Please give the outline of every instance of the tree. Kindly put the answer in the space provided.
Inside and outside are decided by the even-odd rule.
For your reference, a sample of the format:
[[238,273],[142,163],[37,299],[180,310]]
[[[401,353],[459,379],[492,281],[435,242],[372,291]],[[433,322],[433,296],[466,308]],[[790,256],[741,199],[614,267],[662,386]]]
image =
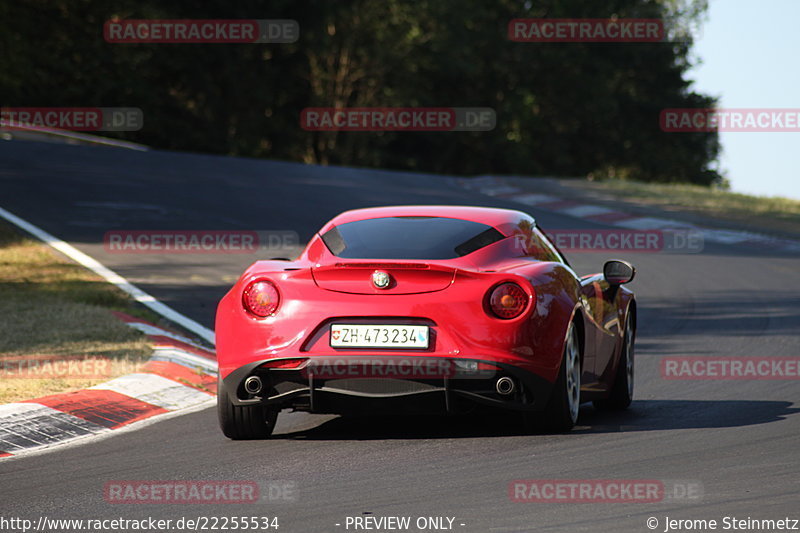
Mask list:
[[[534,3],[520,0],[386,0],[378,3],[365,0],[274,0],[266,13],[260,2],[209,0],[201,7],[187,0],[164,3],[149,0],[112,3],[98,0],[31,0],[0,4],[0,92],[4,106],[125,106],[142,108],[146,126],[140,131],[115,135],[158,147],[300,161],[463,174],[504,173],[523,175],[603,176],[709,184],[721,179],[713,169],[719,150],[717,133],[666,134],[659,127],[659,113],[663,108],[714,107],[713,98],[693,92],[685,76],[690,66],[691,36],[706,10],[706,0],[545,0]],[[103,41],[102,24],[111,18],[132,19],[225,18],[290,18],[300,22],[301,38],[292,44],[113,44]],[[491,107],[496,111],[497,127],[491,132],[383,132],[305,131],[300,124],[301,111],[308,107]],[[670,41],[654,43],[524,43],[508,40],[507,25],[512,18],[660,18],[667,24]]]

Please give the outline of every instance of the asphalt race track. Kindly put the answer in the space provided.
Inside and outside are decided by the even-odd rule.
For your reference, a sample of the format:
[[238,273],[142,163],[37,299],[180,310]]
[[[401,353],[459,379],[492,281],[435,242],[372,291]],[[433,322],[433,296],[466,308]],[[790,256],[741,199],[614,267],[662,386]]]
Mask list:
[[[105,439],[52,452],[0,462],[0,515],[30,518],[171,518],[207,516],[278,516],[281,532],[345,531],[346,516],[454,517],[455,531],[649,531],[645,521],[655,516],[662,532],[667,515],[671,519],[800,518],[800,413],[798,380],[672,381],[661,378],[659,362],[663,356],[800,356],[800,257],[733,246],[707,244],[703,253],[691,255],[640,253],[627,256],[639,269],[633,285],[639,304],[635,401],[628,413],[606,414],[584,405],[578,427],[568,435],[522,435],[513,418],[343,418],[282,413],[274,440],[236,443],[221,436],[213,409],[171,418]],[[216,302],[254,257],[250,255],[160,255],[107,253],[102,245],[104,232],[116,229],[294,230],[304,243],[329,217],[349,208],[394,204],[465,204],[520,208],[515,204],[462,190],[444,177],[365,170],[309,167],[297,164],[154,151],[148,152],[15,141],[0,143],[0,206],[72,244],[192,319],[212,328]],[[104,501],[103,484],[117,480],[242,480],[290,482],[296,490],[291,498],[248,505],[115,505]],[[658,503],[515,503],[509,497],[509,483],[516,479],[657,479],[679,489]],[[531,210],[544,228],[587,228],[579,219]],[[572,254],[570,258],[579,274],[600,271],[606,254]],[[679,488],[691,487],[691,498]]]

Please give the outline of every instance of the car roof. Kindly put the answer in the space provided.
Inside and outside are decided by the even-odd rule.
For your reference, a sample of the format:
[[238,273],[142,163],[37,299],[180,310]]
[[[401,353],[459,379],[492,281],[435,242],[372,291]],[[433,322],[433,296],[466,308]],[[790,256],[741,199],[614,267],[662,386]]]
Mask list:
[[357,209],[344,212],[334,218],[325,225],[319,233],[323,233],[336,226],[352,222],[378,218],[393,217],[435,217],[452,218],[482,223],[496,228],[508,236],[507,228],[516,227],[522,219],[535,223],[530,215],[520,211],[509,209],[469,206],[435,205],[407,205],[403,206],[391,206]]

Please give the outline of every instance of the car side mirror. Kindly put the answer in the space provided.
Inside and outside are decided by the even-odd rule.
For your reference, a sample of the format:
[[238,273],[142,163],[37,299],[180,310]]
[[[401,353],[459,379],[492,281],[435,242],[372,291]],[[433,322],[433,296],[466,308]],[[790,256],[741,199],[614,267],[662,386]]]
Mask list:
[[610,260],[605,263],[603,269],[603,274],[605,279],[610,285],[614,286],[628,283],[634,279],[636,270],[630,263],[620,260]]

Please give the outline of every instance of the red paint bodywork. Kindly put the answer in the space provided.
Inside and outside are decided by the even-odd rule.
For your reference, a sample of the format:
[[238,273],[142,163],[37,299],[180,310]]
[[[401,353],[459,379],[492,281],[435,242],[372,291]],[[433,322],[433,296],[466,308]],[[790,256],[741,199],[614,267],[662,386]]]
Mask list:
[[[230,375],[243,367],[280,358],[364,355],[366,350],[333,348],[329,344],[329,326],[333,321],[388,322],[426,324],[431,327],[431,346],[426,350],[368,350],[369,356],[435,357],[473,359],[507,364],[548,384],[555,381],[561,362],[565,337],[570,320],[577,322],[583,354],[582,400],[602,398],[612,384],[620,354],[622,326],[633,307],[633,293],[623,287],[610,287],[600,274],[580,279],[565,262],[538,260],[527,255],[520,236],[545,238],[528,214],[511,210],[476,207],[433,206],[401,206],[348,211],[331,220],[314,236],[296,261],[259,261],[250,266],[218,305],[216,320],[216,342],[220,376],[229,388],[237,387],[243,377]],[[469,220],[492,226],[508,237],[460,258],[444,260],[357,260],[334,257],[319,236],[336,225],[365,219],[395,216],[434,216]],[[510,281],[519,284],[531,298],[522,315],[510,320],[498,319],[488,309],[488,295],[495,286]],[[242,304],[242,292],[252,280],[269,279],[279,288],[281,303],[274,316],[259,319],[246,311]],[[369,278],[376,268],[389,272],[397,283],[387,289],[373,288]]]

